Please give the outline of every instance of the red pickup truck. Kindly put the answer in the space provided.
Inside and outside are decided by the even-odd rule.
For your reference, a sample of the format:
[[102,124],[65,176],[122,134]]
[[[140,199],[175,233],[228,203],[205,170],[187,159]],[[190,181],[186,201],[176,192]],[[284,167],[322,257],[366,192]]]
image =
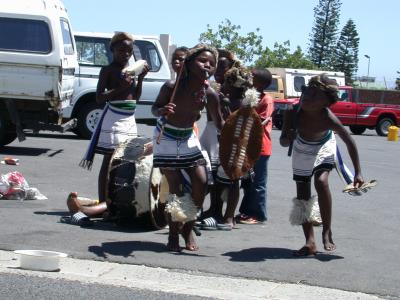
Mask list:
[[[388,134],[388,127],[400,124],[400,91],[357,89],[347,86],[339,87],[339,101],[330,107],[332,111],[340,120],[344,125],[349,126],[351,132],[355,134],[361,134],[367,129],[375,129],[378,135],[385,136]],[[293,98],[291,99],[283,99],[275,100],[275,112],[273,118],[273,122],[278,129],[281,129],[283,112],[291,104],[296,104],[300,98]]]

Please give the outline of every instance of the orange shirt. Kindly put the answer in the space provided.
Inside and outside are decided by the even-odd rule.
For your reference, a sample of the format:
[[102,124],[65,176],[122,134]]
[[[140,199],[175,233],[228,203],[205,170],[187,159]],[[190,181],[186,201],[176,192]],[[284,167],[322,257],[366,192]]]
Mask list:
[[269,120],[263,127],[263,137],[261,155],[271,155],[272,151],[271,130],[272,132],[272,121],[271,117],[274,109],[274,105],[272,97],[269,95],[264,93],[260,95],[261,99],[255,109],[263,121],[266,119],[270,119]]

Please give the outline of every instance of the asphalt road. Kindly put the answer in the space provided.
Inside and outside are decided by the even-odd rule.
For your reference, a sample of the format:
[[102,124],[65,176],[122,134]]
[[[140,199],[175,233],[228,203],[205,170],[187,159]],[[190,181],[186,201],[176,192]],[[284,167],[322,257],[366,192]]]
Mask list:
[[[239,225],[232,231],[203,231],[198,240],[201,249],[195,253],[184,252],[180,254],[166,252],[167,230],[151,231],[140,229],[123,229],[107,223],[99,223],[92,227],[86,228],[59,223],[60,216],[67,215],[65,201],[69,191],[77,191],[81,196],[97,197],[97,177],[102,157],[97,155],[92,172],[79,168],[78,164],[86,149],[88,141],[79,139],[73,135],[42,134],[38,136],[31,136],[23,143],[15,142],[0,150],[0,156],[10,155],[20,160],[20,166],[0,165],[1,175],[14,170],[21,172],[31,186],[38,188],[49,199],[42,201],[28,201],[0,200],[0,249],[6,250],[25,249],[42,249],[66,252],[73,257],[162,267],[187,271],[196,271],[242,277],[288,282],[300,282],[313,285],[394,297],[400,297],[400,260],[398,256],[400,223],[399,189],[399,142],[390,142],[370,131],[361,136],[354,136],[359,149],[364,177],[368,179],[376,179],[380,182],[377,187],[361,197],[352,197],[341,193],[343,186],[336,173],[332,173],[330,181],[334,196],[333,219],[334,240],[338,248],[332,253],[322,252],[322,242],[318,245],[321,252],[314,258],[294,258],[291,252],[303,245],[303,235],[300,227],[294,227],[289,224],[288,217],[291,207],[291,200],[295,194],[295,185],[291,178],[291,163],[286,154],[287,150],[278,145],[279,131],[273,130],[274,147],[269,167],[268,189],[268,205],[269,221],[264,225]],[[140,126],[139,131],[145,135],[151,135],[152,128]],[[316,228],[316,234],[320,238],[321,228]]]

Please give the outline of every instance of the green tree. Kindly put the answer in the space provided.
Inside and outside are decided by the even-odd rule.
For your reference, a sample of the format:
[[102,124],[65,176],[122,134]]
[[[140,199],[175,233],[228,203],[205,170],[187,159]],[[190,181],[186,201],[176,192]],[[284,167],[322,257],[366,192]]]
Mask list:
[[314,64],[305,55],[302,51],[301,47],[297,46],[296,50],[292,53],[290,51],[290,41],[286,41],[282,44],[275,42],[273,50],[266,47],[258,59],[255,61],[254,66],[258,68],[273,67],[295,68],[312,69],[316,68]]
[[334,60],[334,70],[345,72],[345,78],[346,84],[351,85],[353,82],[353,78],[358,69],[358,61],[359,39],[355,24],[350,18],[343,28],[340,35],[339,39],[337,43],[335,55]]
[[333,55],[337,37],[341,3],[341,0],[319,0],[319,4],[314,9],[314,15],[315,19],[311,34],[310,33],[309,55],[313,63],[320,69],[332,69]]
[[260,55],[262,50],[262,36],[258,34],[260,28],[256,28],[255,32],[250,32],[245,35],[240,35],[238,31],[241,29],[241,25],[233,25],[229,19],[226,19],[218,25],[218,28],[215,32],[208,23],[207,26],[207,31],[200,34],[199,41],[205,43],[212,45],[218,48],[224,48],[231,51],[235,53],[238,58],[244,62],[250,62],[254,60],[254,57]]

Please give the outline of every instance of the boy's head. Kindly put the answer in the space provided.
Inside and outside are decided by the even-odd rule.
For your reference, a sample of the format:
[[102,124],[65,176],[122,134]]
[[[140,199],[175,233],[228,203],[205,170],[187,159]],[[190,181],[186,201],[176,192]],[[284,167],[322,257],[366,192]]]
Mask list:
[[214,77],[217,83],[222,84],[224,80],[224,76],[225,74],[235,63],[237,61],[234,54],[230,51],[225,49],[218,49],[218,55],[219,55],[216,72],[215,71]]
[[310,79],[308,86],[304,87],[301,100],[302,106],[305,110],[308,107],[318,109],[319,106],[324,107],[328,107],[337,102],[338,100],[338,86],[336,81],[330,78],[325,74],[320,74],[322,75],[315,76]]
[[133,44],[134,40],[132,36],[129,34],[125,32],[119,32],[115,33],[110,42],[110,50],[112,51],[114,60],[115,61],[122,64],[126,64],[129,60],[133,53]]
[[224,79],[223,89],[225,93],[230,94],[234,94],[239,96],[239,93],[243,97],[246,90],[253,86],[253,79],[250,71],[243,67],[238,67],[234,66],[228,70],[225,74]]
[[197,76],[206,79],[213,75],[215,72],[218,58],[218,54],[217,50],[213,47],[206,44],[200,43],[195,46],[188,51],[185,61],[185,69],[187,74],[192,73],[197,73]]
[[261,93],[266,89],[268,88],[268,87],[271,83],[272,79],[272,75],[269,70],[265,69],[254,69],[253,71],[252,69],[253,80],[253,84],[257,91]]
[[171,65],[174,72],[178,73],[190,49],[184,46],[182,46],[177,48],[176,48],[172,54],[171,61]]

